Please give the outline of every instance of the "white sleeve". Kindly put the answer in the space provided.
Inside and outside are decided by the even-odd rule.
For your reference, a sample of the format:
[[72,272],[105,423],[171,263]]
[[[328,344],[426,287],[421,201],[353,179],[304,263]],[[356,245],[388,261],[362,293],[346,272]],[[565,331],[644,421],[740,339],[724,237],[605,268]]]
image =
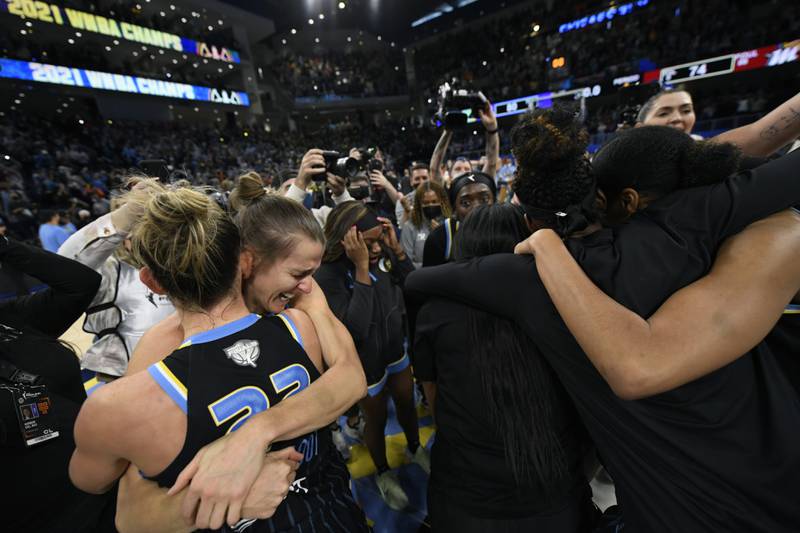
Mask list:
[[95,270],[99,270],[104,263],[114,252],[127,236],[127,233],[116,231],[109,212],[71,235],[59,248],[58,254],[75,260]]
[[298,187],[293,183],[289,188],[285,196],[297,202],[302,204],[306,196],[307,191]]
[[345,202],[354,200],[347,189],[346,187],[343,192],[340,196],[330,195],[336,205],[338,205]]

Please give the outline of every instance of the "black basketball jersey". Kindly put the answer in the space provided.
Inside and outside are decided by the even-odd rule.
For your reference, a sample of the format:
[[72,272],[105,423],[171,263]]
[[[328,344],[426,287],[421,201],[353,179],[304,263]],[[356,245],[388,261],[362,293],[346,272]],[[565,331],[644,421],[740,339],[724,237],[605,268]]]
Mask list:
[[[162,361],[149,367],[148,372],[188,416],[186,441],[175,460],[161,473],[151,478],[164,488],[173,485],[178,475],[202,447],[242,426],[249,417],[270,408],[285,398],[301,391],[321,376],[304,350],[299,332],[289,317],[282,314],[263,317],[251,314],[236,321],[191,337],[177,350]],[[333,445],[330,430],[324,428],[288,441],[273,443],[272,451],[293,445],[304,457],[288,496],[269,520],[242,520],[233,530],[238,532],[331,531],[366,530],[365,524],[358,528],[358,515],[363,518],[350,493],[349,475],[340,455]],[[342,508],[355,517],[353,523],[342,523]]]

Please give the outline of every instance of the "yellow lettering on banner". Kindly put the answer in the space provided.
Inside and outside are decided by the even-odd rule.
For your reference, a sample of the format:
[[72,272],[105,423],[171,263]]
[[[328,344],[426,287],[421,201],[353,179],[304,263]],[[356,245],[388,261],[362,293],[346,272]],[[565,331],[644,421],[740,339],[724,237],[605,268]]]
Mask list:
[[28,18],[37,19],[37,14],[36,7],[35,3],[30,0],[22,0],[22,11],[24,16]]
[[172,34],[166,34],[167,40],[166,47],[178,51],[183,51],[181,40],[179,36]]
[[204,57],[210,57],[211,55],[207,44],[205,43],[199,43],[198,46],[197,50],[197,54]]
[[70,26],[77,29],[84,29],[83,22],[82,12],[73,9],[65,8],[64,10],[66,13]]
[[24,17],[24,14],[22,6],[22,2],[19,0],[12,0],[7,2],[7,8],[9,13],[16,16],[20,17]]
[[102,34],[106,35],[110,35],[109,21],[103,17],[96,17],[97,27],[97,31]]
[[55,5],[51,5],[50,7],[53,18],[56,24],[63,25],[63,19],[61,15],[60,9],[59,7]]
[[116,21],[112,19],[107,19],[107,21],[109,25],[109,34],[118,38],[122,36],[120,29]]
[[84,26],[87,31],[98,32],[98,26],[96,21],[96,17],[88,13],[84,13]]
[[35,4],[37,11],[37,18],[42,21],[47,22],[53,22],[50,13],[50,6],[43,2],[36,2]]
[[126,39],[135,41],[133,29],[136,26],[124,22],[120,24],[122,36]]

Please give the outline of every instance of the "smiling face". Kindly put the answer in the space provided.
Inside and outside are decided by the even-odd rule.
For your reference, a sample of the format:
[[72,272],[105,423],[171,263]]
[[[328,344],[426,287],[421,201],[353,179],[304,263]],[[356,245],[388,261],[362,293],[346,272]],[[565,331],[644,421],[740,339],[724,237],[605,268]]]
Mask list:
[[664,94],[658,97],[651,110],[644,118],[642,125],[657,125],[673,127],[682,131],[688,134],[692,131],[696,119],[691,96],[688,92],[682,91],[678,91]]
[[247,305],[250,310],[257,313],[278,313],[284,310],[286,306],[293,297],[310,292],[312,285],[312,275],[319,268],[323,253],[323,244],[304,236],[299,236],[298,241],[289,255],[273,262],[263,261],[256,261],[244,282],[244,294]]

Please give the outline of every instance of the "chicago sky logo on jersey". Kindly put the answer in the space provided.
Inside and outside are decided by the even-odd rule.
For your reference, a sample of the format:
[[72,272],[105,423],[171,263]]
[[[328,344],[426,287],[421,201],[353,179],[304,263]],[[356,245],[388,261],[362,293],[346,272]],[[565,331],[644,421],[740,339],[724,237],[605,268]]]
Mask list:
[[260,353],[259,343],[254,340],[249,340],[243,339],[224,349],[226,356],[239,366],[248,366],[256,367],[256,362],[259,357]]

